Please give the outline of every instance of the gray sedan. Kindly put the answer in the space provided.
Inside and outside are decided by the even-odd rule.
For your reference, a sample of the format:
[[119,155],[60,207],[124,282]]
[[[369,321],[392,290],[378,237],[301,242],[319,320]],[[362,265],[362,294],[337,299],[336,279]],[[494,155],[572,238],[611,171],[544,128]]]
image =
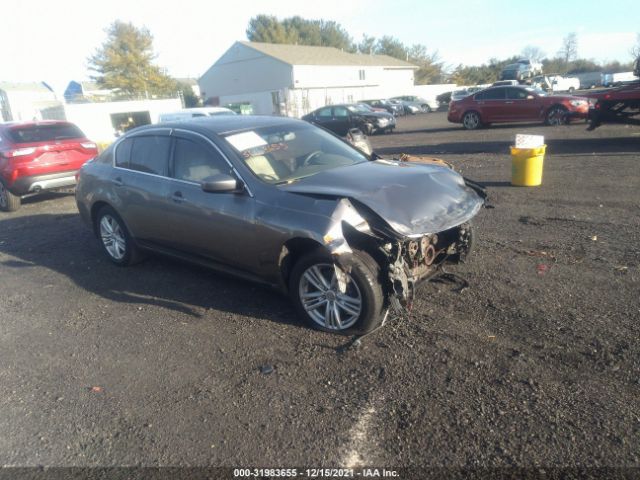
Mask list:
[[82,168],[75,196],[81,216],[94,230],[107,257],[118,266],[129,265],[143,258],[144,252],[158,252],[273,286],[289,294],[300,316],[312,326],[330,332],[365,333],[379,326],[389,306],[409,305],[417,282],[434,274],[441,263],[459,261],[468,253],[471,243],[470,221],[484,202],[459,174],[444,166],[410,163],[367,156],[334,135],[303,121],[284,118],[239,116],[205,118],[133,129]]

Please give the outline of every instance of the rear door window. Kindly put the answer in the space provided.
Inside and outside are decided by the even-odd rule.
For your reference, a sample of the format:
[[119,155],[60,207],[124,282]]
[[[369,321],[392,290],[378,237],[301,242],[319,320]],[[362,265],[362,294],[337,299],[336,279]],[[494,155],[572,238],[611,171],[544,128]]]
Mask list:
[[136,171],[163,176],[168,176],[168,164],[170,144],[170,137],[157,135],[134,137],[130,157],[129,168]]
[[81,139],[86,138],[84,134],[76,125],[70,124],[54,124],[50,125],[32,125],[20,127],[9,128],[8,135],[14,143],[33,143],[51,141],[74,139]]
[[323,117],[325,118],[330,117],[328,118],[332,117],[332,109],[330,108],[324,108],[320,110],[319,110],[317,114],[318,117]]

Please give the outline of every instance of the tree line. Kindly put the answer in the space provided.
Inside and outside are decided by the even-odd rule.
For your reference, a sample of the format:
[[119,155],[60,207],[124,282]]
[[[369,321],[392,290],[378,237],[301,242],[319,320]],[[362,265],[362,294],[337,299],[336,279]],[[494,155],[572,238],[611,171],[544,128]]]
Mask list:
[[[334,47],[352,53],[386,55],[412,63],[418,67],[415,76],[415,84],[443,83],[448,82],[463,85],[486,84],[496,80],[504,66],[523,58],[541,62],[546,73],[572,74],[591,71],[605,71],[611,73],[630,70],[632,62],[622,63],[617,61],[601,64],[578,56],[578,39],[576,33],[570,33],[563,39],[562,46],[555,56],[549,57],[538,47],[528,45],[517,55],[504,59],[491,58],[488,63],[477,66],[458,65],[454,67],[446,66],[436,51],[430,52],[424,44],[406,45],[396,38],[388,35],[377,38],[366,34],[356,43],[346,30],[335,21],[310,20],[295,16],[281,20],[274,16],[258,15],[250,19],[246,32],[248,40],[258,42],[294,44]],[[153,36],[147,28],[139,28],[130,23],[117,20],[106,29],[107,39],[88,59],[89,69],[94,73],[91,77],[100,87],[114,91],[114,96],[121,98],[132,98],[182,95],[186,106],[196,106],[200,99],[196,98],[189,85],[184,84],[169,76],[166,71],[154,63],[156,57],[153,50]],[[633,59],[640,55],[640,33],[629,51]]]

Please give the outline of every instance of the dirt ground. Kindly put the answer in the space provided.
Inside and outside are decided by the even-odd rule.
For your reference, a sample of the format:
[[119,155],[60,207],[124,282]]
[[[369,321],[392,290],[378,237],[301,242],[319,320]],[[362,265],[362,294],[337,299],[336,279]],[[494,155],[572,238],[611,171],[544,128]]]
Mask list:
[[[415,468],[403,478],[425,478],[425,471],[451,472],[453,468],[555,467],[574,468],[616,467],[640,476],[640,129],[608,125],[589,133],[583,123],[554,128],[532,125],[509,125],[469,132],[447,122],[445,112],[401,118],[396,133],[371,138],[376,150],[385,155],[404,153],[435,155],[450,162],[467,177],[488,185],[490,207],[475,218],[476,250],[468,263],[454,268],[471,286],[460,294],[452,284],[430,282],[421,286],[410,318],[392,321],[355,350],[340,351],[345,338],[312,331],[299,324],[287,299],[261,287],[157,256],[126,270],[115,267],[103,257],[96,239],[78,218],[73,195],[55,194],[29,199],[18,212],[0,216],[0,466],[222,466],[238,468],[344,467]],[[509,146],[517,133],[545,134],[548,146],[542,187],[511,187]],[[263,366],[273,366],[273,373],[261,373]]]

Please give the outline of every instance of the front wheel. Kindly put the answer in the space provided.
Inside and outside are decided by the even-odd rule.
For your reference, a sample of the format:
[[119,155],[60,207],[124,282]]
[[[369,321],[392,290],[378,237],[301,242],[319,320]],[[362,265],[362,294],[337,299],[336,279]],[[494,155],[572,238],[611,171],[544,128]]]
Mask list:
[[431,107],[430,106],[425,104],[421,106],[423,112],[426,113],[431,113],[432,111]]
[[566,124],[568,121],[567,111],[563,107],[555,106],[550,109],[547,114],[545,118],[545,123],[550,126],[557,126]]
[[381,324],[384,298],[379,278],[380,270],[376,262],[367,253],[354,250],[352,267],[350,273],[341,273],[344,277],[344,290],[340,289],[334,263],[329,255],[319,250],[305,255],[296,263],[290,278],[290,294],[297,312],[311,327],[323,331],[342,334],[360,334],[372,331]]
[[0,180],[0,210],[7,212],[17,211],[21,205],[21,198],[13,194],[7,190],[2,182]]
[[465,129],[469,130],[473,130],[478,129],[481,125],[480,115],[476,112],[472,111],[464,114],[463,119],[463,125]]

